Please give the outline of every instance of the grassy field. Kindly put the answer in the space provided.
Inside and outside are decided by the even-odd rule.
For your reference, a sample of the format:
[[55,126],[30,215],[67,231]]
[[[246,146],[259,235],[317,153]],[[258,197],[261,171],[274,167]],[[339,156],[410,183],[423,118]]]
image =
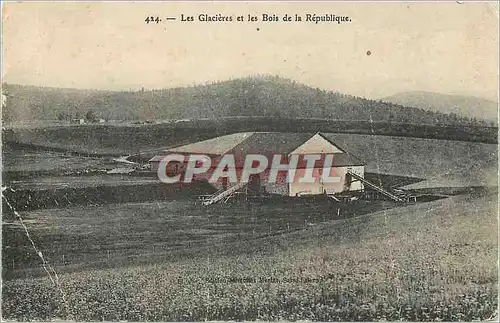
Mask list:
[[[48,150],[45,148],[38,149],[14,147],[5,145],[2,148],[2,178],[4,183],[12,184],[12,182],[24,183],[29,182],[50,182],[59,178],[59,181],[68,181],[63,178],[71,175],[76,176],[94,174],[105,174],[106,171],[117,167],[123,167],[124,164],[114,161],[112,157],[83,156],[66,152],[60,152]],[[78,178],[73,178],[70,182],[78,181]],[[45,179],[40,180],[43,176]]]
[[426,181],[412,185],[412,188],[468,186],[497,186],[498,149],[496,145],[479,143],[416,138],[364,135],[342,134],[330,133],[326,135],[335,142],[366,162],[366,171],[371,172],[414,177],[426,179]]
[[[497,145],[458,141],[372,135],[327,133],[327,136],[351,153],[359,157],[367,163],[366,171],[370,172],[414,177],[426,179],[434,186],[496,186],[497,160]],[[92,165],[92,167],[111,168],[109,159],[79,156],[73,156],[61,153],[14,150],[5,152],[4,165],[6,171],[29,171],[54,169],[65,170],[78,169]],[[216,136],[220,133],[202,131],[198,132],[177,131],[164,133],[160,142],[153,141],[154,138],[160,138],[160,133],[153,133],[142,140],[130,138],[143,131],[140,127],[132,127],[131,133],[122,134],[129,147],[134,147],[134,151],[127,152],[137,154],[140,150],[144,156],[152,157],[160,147],[178,144],[183,144]],[[120,146],[114,146],[107,142],[109,136],[120,135],[108,133],[101,142],[89,141],[84,144],[104,150],[110,148],[120,150]],[[61,142],[62,146],[68,149],[75,149],[69,143]],[[429,187],[426,183],[417,188]],[[72,142],[71,136],[64,140]],[[123,154],[128,150],[123,147]]]
[[314,133],[318,131],[326,133],[331,132],[351,134],[398,136],[406,138],[427,138],[457,140],[464,140],[468,142],[481,142],[496,144],[498,128],[494,127],[448,127],[440,125],[411,124],[361,121],[331,120],[321,118],[299,119],[255,117],[231,117],[227,118],[191,120],[177,120],[177,122],[139,125],[129,124],[93,124],[77,126],[63,125],[41,126],[30,128],[9,128],[2,131],[4,143],[39,146],[90,154],[111,155],[133,155],[145,150],[153,150],[163,147],[179,145],[237,132],[260,131],[302,132]]
[[4,147],[2,151],[3,155],[3,171],[10,172],[46,172],[50,171],[62,173],[66,171],[70,171],[78,169],[91,168],[108,168],[112,167],[112,163],[111,158],[102,158],[70,155],[70,154],[60,152],[44,151],[38,151],[31,149],[11,149]]
[[[378,210],[391,208],[398,205],[389,201],[360,202],[352,205],[339,205],[322,201],[305,199],[299,204],[295,202],[270,203],[234,204],[216,205],[210,208],[197,204],[193,198],[177,199],[168,201],[158,201],[146,203],[125,203],[91,207],[87,206],[37,210],[23,213],[23,218],[29,225],[31,234],[39,248],[50,262],[61,272],[92,268],[126,266],[141,263],[162,263],[168,260],[197,256],[206,252],[208,248],[219,251],[223,254],[232,249],[224,249],[229,245],[238,246],[241,242],[246,243],[277,235],[286,234],[336,219],[364,214]],[[4,217],[3,242],[8,248],[4,248],[3,261],[5,265],[4,277],[25,277],[44,274],[39,258],[29,248],[29,244],[21,227],[17,221],[7,222]],[[56,240],[57,247],[53,248]]]
[[[217,216],[221,209],[210,209],[203,220],[203,216],[193,216],[195,207],[179,203],[128,205],[127,212],[111,206],[105,210],[50,210],[25,214],[31,230],[50,261],[57,265],[65,252],[67,264],[81,262],[81,253],[95,254],[93,259],[107,259],[107,250],[126,249],[150,249],[151,253],[142,253],[145,264],[135,257],[128,266],[117,265],[113,268],[88,269],[71,272],[62,268],[59,277],[60,286],[54,286],[47,277],[27,277],[4,281],[2,304],[4,318],[23,320],[61,318],[80,320],[164,320],[168,321],[221,320],[365,320],[480,320],[492,317],[497,307],[497,242],[498,232],[496,190],[489,194],[476,196],[464,195],[431,202],[382,210],[371,214],[340,220],[305,218],[306,224],[293,224],[294,230],[285,229],[286,214],[275,214],[280,210],[289,210],[291,219],[304,220],[290,208],[257,208],[240,213],[236,208],[227,209],[225,218]],[[180,238],[179,247],[199,251],[182,255],[170,252]],[[165,243],[153,251],[154,241],[161,236]],[[146,264],[158,256],[165,258],[161,263]],[[310,209],[301,214],[319,214],[318,210]],[[65,242],[65,236],[75,240],[72,245]]]
[[59,150],[65,150],[85,154],[108,155],[124,155],[137,154],[145,150],[153,150],[163,147],[188,143],[228,133],[225,128],[217,129],[173,128],[168,125],[93,125],[41,127],[30,129],[10,129],[3,132],[4,141],[12,144],[31,145],[35,147],[48,147]]
[[33,190],[40,189],[45,189],[74,188],[93,187],[98,185],[113,186],[133,185],[158,183],[160,181],[153,176],[131,176],[119,174],[101,174],[99,175],[77,176],[47,176],[17,181],[11,183],[12,187],[16,189],[29,189]]

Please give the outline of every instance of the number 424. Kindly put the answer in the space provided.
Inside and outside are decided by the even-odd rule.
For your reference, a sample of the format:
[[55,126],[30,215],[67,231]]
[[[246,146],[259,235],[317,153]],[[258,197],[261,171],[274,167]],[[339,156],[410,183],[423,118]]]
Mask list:
[[161,21],[161,20],[158,16],[154,17],[156,16],[149,16],[147,17],[146,17],[145,21],[147,24],[152,23],[160,23]]

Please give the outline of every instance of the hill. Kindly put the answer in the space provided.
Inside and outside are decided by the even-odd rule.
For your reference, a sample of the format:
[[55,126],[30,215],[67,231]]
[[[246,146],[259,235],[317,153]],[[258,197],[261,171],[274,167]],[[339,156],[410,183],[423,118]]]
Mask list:
[[189,87],[144,91],[108,91],[64,89],[4,84],[4,88],[9,95],[7,105],[3,110],[3,121],[10,122],[83,118],[90,110],[99,118],[117,120],[184,119],[217,118],[231,116],[262,116],[288,118],[317,118],[364,121],[379,121],[420,124],[474,125],[487,125],[470,119],[417,108],[408,107],[398,104],[376,101],[311,87],[275,76],[257,76]]
[[497,123],[497,119],[498,103],[493,101],[481,98],[469,96],[449,95],[438,93],[419,91],[407,92],[399,93],[389,97],[383,98],[382,100],[391,103],[414,107],[430,111],[452,114],[462,117],[472,118]]

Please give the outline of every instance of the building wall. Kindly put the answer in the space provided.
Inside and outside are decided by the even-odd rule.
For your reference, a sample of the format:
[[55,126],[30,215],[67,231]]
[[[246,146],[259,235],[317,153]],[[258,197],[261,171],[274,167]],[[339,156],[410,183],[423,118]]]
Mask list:
[[265,188],[266,192],[270,193],[271,194],[276,194],[288,196],[289,194],[289,187],[287,181],[286,183],[287,176],[285,172],[278,172],[278,174],[275,182],[274,183],[270,183],[268,182],[269,174],[269,170],[266,170],[266,171],[262,173],[263,185]]
[[[331,183],[325,182],[321,179],[322,167],[313,168],[313,178],[315,179],[313,183],[300,183],[299,178],[303,177],[306,170],[302,168],[296,170],[296,174],[294,179],[291,183],[287,183],[286,172],[279,172],[276,183],[268,183],[269,169],[259,175],[261,184],[267,193],[294,196],[302,192],[310,194],[324,194],[325,191],[332,194],[347,191],[355,191],[363,189],[363,184],[358,181],[349,184],[350,181],[349,176],[346,176],[348,169],[364,178],[364,166],[345,166],[341,167],[335,167],[331,169],[330,176],[339,178],[338,182]],[[201,174],[196,174],[192,180],[209,180],[215,168],[214,166],[207,173]],[[215,188],[219,189],[223,187],[223,179],[219,179],[217,183],[211,183]],[[151,169],[156,172],[159,162],[151,162]],[[238,168],[236,172],[238,180],[241,177],[242,168]],[[235,184],[230,182],[228,178],[225,185],[229,187]],[[170,170],[175,166],[174,163],[169,163]],[[321,144],[321,139],[316,142]]]
[[293,182],[289,183],[289,196],[295,196],[300,193],[315,194],[324,194],[325,190],[329,194],[338,193],[346,191],[355,191],[363,189],[363,184],[358,181],[349,184],[350,181],[347,175],[348,169],[364,178],[364,166],[347,166],[343,167],[336,167],[331,169],[330,176],[339,178],[338,182],[324,182],[321,177],[322,172],[322,168],[313,168],[312,177],[314,178],[314,182],[310,183],[302,183],[298,180],[305,175],[306,169],[297,169],[296,176]]
[[[286,182],[286,176],[283,174],[278,174],[276,182],[272,183],[268,183],[269,170],[267,170],[259,174],[261,185],[264,188],[266,192],[270,194],[289,195],[289,188]],[[223,186],[223,179],[218,179],[217,182],[210,184],[217,189],[221,189]],[[207,180],[211,177],[209,176],[200,175],[195,177],[198,180]],[[241,178],[241,169],[236,169],[237,178]],[[230,182],[228,178],[227,183],[227,187],[237,184],[234,182]]]
[[[175,173],[179,171],[179,170],[182,166],[182,164],[178,162],[172,161],[167,166],[167,172],[170,173]],[[158,161],[152,161],[150,162],[151,168],[151,170],[156,172],[158,169],[160,162]]]
[[291,154],[315,154],[340,153],[344,152],[341,149],[333,145],[319,134],[316,134],[308,140],[303,144],[294,150]]
[[[350,166],[344,168],[349,169],[354,173],[364,178],[364,174],[365,168],[364,166]],[[352,182],[350,190],[353,191],[362,190],[365,188],[364,187],[363,183],[359,181]]]
[[159,166],[159,162],[153,161],[151,163],[150,161],[151,169],[151,170],[156,172],[157,171]]
[[[357,181],[350,184],[351,180],[346,174],[350,170],[363,177],[364,177],[364,166],[343,166],[331,168],[330,176],[339,178],[338,182],[325,182],[321,179],[322,167],[318,165],[315,166],[318,167],[313,169],[312,177],[316,180],[311,183],[303,183],[299,182],[299,178],[303,177],[306,170],[304,169],[297,169],[296,174],[296,179],[292,182],[288,184],[289,188],[288,192],[290,196],[295,196],[299,193],[303,192],[307,192],[310,194],[322,194],[326,191],[328,193],[337,193],[345,191],[351,191],[362,190],[363,186],[361,182]],[[343,151],[338,147],[334,145],[317,133],[311,138],[292,152],[291,155],[322,154],[342,153]]]

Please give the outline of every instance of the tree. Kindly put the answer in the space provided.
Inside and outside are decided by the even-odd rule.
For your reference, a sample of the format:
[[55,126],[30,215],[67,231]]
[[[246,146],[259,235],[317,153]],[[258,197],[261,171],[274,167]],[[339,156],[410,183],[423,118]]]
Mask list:
[[93,110],[89,110],[86,114],[86,120],[90,122],[95,122],[97,121],[97,117],[94,111]]

